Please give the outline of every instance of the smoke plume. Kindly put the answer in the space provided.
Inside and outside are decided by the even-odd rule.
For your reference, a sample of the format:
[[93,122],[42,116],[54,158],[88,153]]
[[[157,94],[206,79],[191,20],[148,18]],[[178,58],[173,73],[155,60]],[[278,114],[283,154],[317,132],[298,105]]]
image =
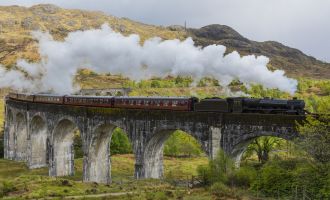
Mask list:
[[242,57],[235,51],[225,56],[224,55],[226,47],[221,45],[211,45],[204,48],[194,46],[193,40],[189,38],[182,42],[178,39],[162,41],[161,38],[154,38],[147,40],[141,47],[139,35],[134,34],[126,37],[121,34],[114,31],[105,23],[100,30],[79,31],[70,33],[64,41],[54,41],[49,33],[33,32],[33,34],[39,41],[39,52],[41,56],[41,61],[36,63],[29,63],[24,60],[18,60],[17,66],[29,74],[27,75],[19,71],[7,71],[2,67],[0,67],[0,85],[3,87],[11,87],[20,91],[25,89],[31,92],[47,92],[52,91],[53,93],[64,94],[74,93],[79,87],[73,86],[73,80],[78,68],[86,68],[94,71],[100,73],[110,72],[112,74],[120,73],[129,78],[135,80],[145,79],[154,76],[165,77],[170,73],[175,76],[179,75],[186,76],[192,76],[197,80],[203,77],[213,77],[219,81],[220,85],[225,86],[229,84],[234,78],[239,78],[240,81],[246,83],[263,84],[266,88],[274,89],[278,88],[283,91],[294,93],[297,85],[297,81],[286,77],[283,70],[269,71],[266,66],[269,61],[268,57],[251,55]]

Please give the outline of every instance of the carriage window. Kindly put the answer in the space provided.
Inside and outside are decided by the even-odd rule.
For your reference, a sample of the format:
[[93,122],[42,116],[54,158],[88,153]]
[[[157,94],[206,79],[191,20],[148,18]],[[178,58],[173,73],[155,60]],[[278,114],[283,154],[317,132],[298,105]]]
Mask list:
[[181,101],[180,104],[182,106],[184,106],[184,101]]
[[117,100],[117,104],[120,104],[120,100]]
[[172,106],[177,106],[178,102],[179,101],[172,101]]
[[98,103],[98,99],[94,99],[94,103]]
[[82,99],[80,97],[78,100],[79,103],[82,103]]
[[122,104],[125,105],[126,105],[126,100],[122,100]]
[[145,106],[149,105],[149,100],[144,100],[144,105],[147,105]]
[[187,103],[189,102],[185,101],[185,105],[189,104]]
[[136,105],[141,105],[141,100],[137,100],[137,101]]
[[153,105],[153,101],[150,101],[150,105]]
[[129,100],[129,104],[132,105],[133,105],[133,100]]
[[93,99],[89,99],[89,103],[93,103]]
[[86,99],[83,99],[83,103],[86,103]]
[[104,103],[107,104],[108,104],[108,99],[104,99]]
[[74,102],[78,102],[78,99],[76,98],[74,98]]
[[169,105],[169,101],[163,101],[163,106],[168,106]]
[[73,102],[73,98],[70,98],[70,102]]
[[99,99],[99,103],[102,104],[103,104],[103,99]]
[[155,105],[158,106],[160,106],[160,101],[155,101]]

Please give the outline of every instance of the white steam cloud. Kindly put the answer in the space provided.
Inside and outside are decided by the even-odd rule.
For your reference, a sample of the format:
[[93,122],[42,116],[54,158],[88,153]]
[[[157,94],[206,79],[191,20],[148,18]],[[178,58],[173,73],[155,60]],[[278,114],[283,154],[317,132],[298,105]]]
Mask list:
[[40,63],[29,63],[24,60],[18,60],[17,66],[27,72],[28,76],[18,71],[7,71],[2,67],[0,67],[0,85],[3,87],[13,87],[20,91],[25,89],[31,92],[47,92],[51,91],[55,93],[64,94],[74,93],[79,87],[73,86],[73,78],[78,68],[87,68],[99,73],[109,72],[113,74],[120,73],[134,80],[149,78],[153,76],[165,77],[170,73],[175,76],[179,75],[186,76],[194,76],[196,81],[203,77],[213,77],[217,79],[222,86],[227,86],[235,77],[245,83],[263,84],[265,87],[273,89],[279,88],[280,90],[294,93],[297,85],[297,81],[286,77],[283,70],[269,71],[266,66],[269,61],[268,57],[262,56],[256,57],[253,55],[241,57],[236,51],[224,56],[226,46],[217,45],[211,45],[204,48],[195,47],[193,40],[189,38],[182,42],[178,39],[162,41],[160,38],[154,38],[147,40],[141,47],[139,36],[134,34],[126,37],[121,34],[114,31],[105,23],[100,30],[79,31],[70,33],[64,42],[58,41],[54,41],[48,33],[33,32],[34,36],[39,39],[39,52],[42,58]]

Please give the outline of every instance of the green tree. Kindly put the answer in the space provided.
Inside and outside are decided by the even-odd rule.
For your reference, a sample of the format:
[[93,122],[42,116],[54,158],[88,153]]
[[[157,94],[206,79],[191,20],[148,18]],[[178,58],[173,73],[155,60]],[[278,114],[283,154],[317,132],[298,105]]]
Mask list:
[[297,91],[302,94],[306,92],[308,86],[307,86],[305,82],[298,82]]
[[128,138],[124,132],[121,129],[117,128],[116,128],[113,133],[112,137],[111,138],[110,149],[111,155],[120,154],[126,154],[133,153],[133,150],[130,142]]
[[184,141],[182,145],[181,146],[181,152],[185,153],[184,154],[189,156],[190,158],[191,154],[197,153],[196,152],[196,146],[190,141]]
[[180,154],[178,146],[176,144],[170,149],[170,153],[171,155],[176,157],[177,156]]
[[161,84],[160,81],[156,80],[153,80],[151,83],[151,87],[154,88],[161,88]]
[[164,149],[164,153],[166,156],[170,155],[170,150],[168,145],[165,145]]
[[252,155],[253,151],[254,152],[258,155],[259,161],[261,161],[263,163],[267,162],[269,159],[269,155],[270,151],[271,151],[277,147],[280,147],[282,139],[280,138],[268,136],[264,136],[256,139],[248,146],[246,150],[246,154]]

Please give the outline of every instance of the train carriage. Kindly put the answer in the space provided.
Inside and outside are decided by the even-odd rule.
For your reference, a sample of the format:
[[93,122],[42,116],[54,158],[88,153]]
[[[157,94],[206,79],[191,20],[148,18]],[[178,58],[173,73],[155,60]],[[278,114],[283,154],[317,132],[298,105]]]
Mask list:
[[29,93],[18,93],[17,95],[17,99],[22,101],[26,101],[33,102],[34,100],[34,96],[36,95]]
[[83,106],[100,107],[112,107],[113,105],[113,96],[91,96],[73,95],[67,95],[65,96],[64,97],[64,104],[67,105]]
[[17,99],[17,97],[18,93],[16,92],[10,91],[9,94],[9,98],[12,99]]
[[193,97],[189,98],[183,97],[150,97],[126,97],[120,96],[122,97],[114,97],[114,108],[140,109],[157,110],[168,110],[189,111],[193,111],[194,109],[194,104],[199,101],[198,100],[198,99]]
[[61,104],[62,106],[63,102],[63,95],[59,95],[45,94],[36,94],[35,97],[34,102],[40,103],[55,104]]

